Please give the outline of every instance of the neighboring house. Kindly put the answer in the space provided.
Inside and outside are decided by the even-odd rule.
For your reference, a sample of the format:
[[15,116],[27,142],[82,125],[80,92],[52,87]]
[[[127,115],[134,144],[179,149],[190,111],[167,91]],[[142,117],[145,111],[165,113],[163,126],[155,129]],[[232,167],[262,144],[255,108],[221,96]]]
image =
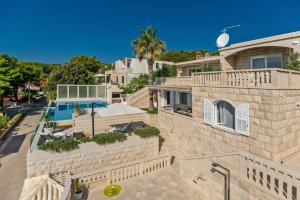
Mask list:
[[[104,73],[108,75],[108,80],[111,82],[122,86],[128,84],[133,78],[138,77],[142,74],[148,74],[148,67],[147,60],[145,59],[140,60],[137,58],[123,58],[125,59],[117,60],[114,64],[116,69],[107,71]],[[153,68],[155,72],[157,69],[161,69],[164,64],[171,66],[175,64],[173,62],[161,61],[155,61]]]
[[[160,121],[167,127],[172,127],[170,131],[175,133],[184,141],[188,143],[187,148],[200,151],[226,152],[234,150],[244,150],[273,161],[282,161],[300,150],[299,124],[300,116],[300,72],[291,71],[282,69],[290,51],[300,52],[300,32],[295,32],[234,44],[219,50],[221,56],[201,57],[192,61],[177,63],[178,77],[174,78],[161,78],[153,88],[159,91]],[[222,71],[204,72],[207,66],[220,69]],[[208,149],[203,144],[210,144]],[[191,140],[192,135],[198,136]]]

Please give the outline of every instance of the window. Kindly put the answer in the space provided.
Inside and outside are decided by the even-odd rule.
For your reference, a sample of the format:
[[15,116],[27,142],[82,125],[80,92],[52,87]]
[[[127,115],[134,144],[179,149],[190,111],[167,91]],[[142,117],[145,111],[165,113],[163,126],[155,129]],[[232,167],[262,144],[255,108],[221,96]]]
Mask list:
[[180,104],[187,104],[187,93],[180,93]]
[[247,104],[241,104],[235,107],[231,104],[226,101],[218,101],[215,103],[210,102],[208,99],[204,98],[204,107],[203,114],[204,112],[203,121],[204,123],[212,126],[216,125],[232,129],[237,133],[244,135],[249,136],[249,105]]
[[192,73],[197,72],[202,72],[202,69],[198,68],[200,69],[189,69],[189,76],[192,76]]
[[118,83],[118,75],[116,78],[116,82]]
[[283,66],[283,61],[282,54],[280,53],[278,54],[272,54],[260,56],[256,56],[251,58],[251,62],[250,64],[252,68],[252,69],[269,68],[282,68]]
[[127,62],[127,68],[130,68],[130,62]]
[[124,83],[124,76],[122,76],[122,83]]
[[221,101],[216,104],[217,123],[218,125],[233,129],[235,128],[235,109],[232,105],[225,101]]
[[156,63],[156,69],[159,69],[159,63]]

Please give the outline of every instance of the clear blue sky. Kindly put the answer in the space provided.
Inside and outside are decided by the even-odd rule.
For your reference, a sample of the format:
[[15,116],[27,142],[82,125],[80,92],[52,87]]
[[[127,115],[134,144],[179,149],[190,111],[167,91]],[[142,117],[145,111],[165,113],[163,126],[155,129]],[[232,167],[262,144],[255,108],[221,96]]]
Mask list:
[[168,49],[187,50],[203,49],[216,50],[215,41],[222,28],[229,25],[241,24],[241,27],[230,31],[231,43],[254,39],[267,36],[300,30],[300,1],[280,0],[265,1],[261,0],[235,1],[226,0],[218,1],[183,0],[179,1],[173,0],[153,0],[149,1],[143,0],[33,0],[0,0],[0,52],[16,56],[18,59],[54,63],[66,62],[72,57],[79,54],[93,55],[104,62],[112,62],[117,58],[134,56],[131,44],[132,40],[139,36],[139,29],[150,25],[158,29],[159,35],[166,43]]

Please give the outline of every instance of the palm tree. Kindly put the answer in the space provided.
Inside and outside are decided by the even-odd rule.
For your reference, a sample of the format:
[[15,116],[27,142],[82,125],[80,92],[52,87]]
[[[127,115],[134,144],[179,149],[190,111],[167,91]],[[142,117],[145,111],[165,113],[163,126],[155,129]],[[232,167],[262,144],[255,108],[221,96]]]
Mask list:
[[[165,42],[162,41],[157,35],[157,30],[150,27],[147,27],[144,31],[144,29],[141,30],[141,34],[139,38],[138,38],[133,41],[135,55],[136,54],[140,60],[141,59],[147,58],[149,77],[149,85],[153,85],[154,80],[154,76],[153,67],[155,61],[160,58],[160,56],[164,51],[165,53],[166,47]],[[149,110],[153,110],[154,108],[153,94],[154,94],[153,90],[150,90],[150,97]]]

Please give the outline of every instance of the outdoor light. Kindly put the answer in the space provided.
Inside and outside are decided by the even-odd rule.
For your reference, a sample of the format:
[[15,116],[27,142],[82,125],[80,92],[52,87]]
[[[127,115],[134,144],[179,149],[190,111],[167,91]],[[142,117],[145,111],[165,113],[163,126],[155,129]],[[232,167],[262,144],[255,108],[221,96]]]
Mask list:
[[93,137],[95,133],[94,120],[94,113],[95,115],[94,109],[94,105],[104,106],[106,106],[106,104],[104,105],[104,103],[99,103],[93,102],[91,103],[92,109],[91,115],[92,117],[92,135]]

